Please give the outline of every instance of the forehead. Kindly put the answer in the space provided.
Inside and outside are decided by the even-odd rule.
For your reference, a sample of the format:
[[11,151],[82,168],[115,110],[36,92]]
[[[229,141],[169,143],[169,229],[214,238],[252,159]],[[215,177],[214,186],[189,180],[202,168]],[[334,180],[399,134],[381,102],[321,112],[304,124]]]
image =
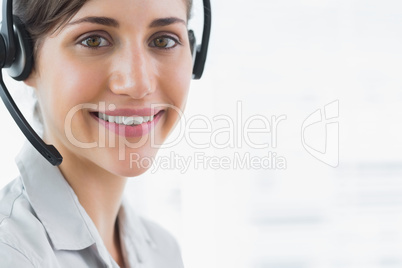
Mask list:
[[89,15],[94,16],[109,16],[119,20],[135,20],[137,24],[139,21],[157,17],[177,17],[186,20],[187,14],[187,0],[88,0],[73,18],[81,18]]

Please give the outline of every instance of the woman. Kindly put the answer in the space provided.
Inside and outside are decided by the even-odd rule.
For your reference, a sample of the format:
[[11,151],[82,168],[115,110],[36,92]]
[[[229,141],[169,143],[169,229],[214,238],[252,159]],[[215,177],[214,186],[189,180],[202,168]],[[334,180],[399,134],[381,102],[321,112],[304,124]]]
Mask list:
[[133,214],[122,197],[127,178],[145,173],[147,167],[132,163],[133,156],[152,159],[157,153],[157,144],[162,144],[179,119],[179,114],[184,108],[192,74],[192,58],[187,26],[191,5],[191,0],[39,0],[35,1],[14,0],[14,12],[24,23],[33,40],[35,65],[30,75],[24,82],[35,90],[43,123],[43,137],[46,143],[54,145],[64,158],[59,168],[50,165],[30,144],[26,144],[17,161],[21,176],[8,185],[0,194],[0,267],[183,267],[177,243],[166,231],[156,225]]

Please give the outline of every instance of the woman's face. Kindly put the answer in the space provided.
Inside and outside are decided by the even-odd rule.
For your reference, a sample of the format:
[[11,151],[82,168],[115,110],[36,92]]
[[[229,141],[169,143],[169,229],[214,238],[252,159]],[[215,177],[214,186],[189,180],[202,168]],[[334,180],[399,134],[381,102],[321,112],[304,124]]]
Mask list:
[[178,111],[184,109],[192,73],[192,60],[186,24],[186,5],[184,0],[98,0],[87,2],[69,22],[59,30],[44,39],[37,53],[35,69],[26,82],[36,89],[45,124],[45,141],[54,145],[64,157],[61,169],[66,162],[78,167],[97,168],[119,176],[137,176],[146,170],[147,161],[143,161],[142,166],[137,162],[143,158],[153,158],[158,150],[152,144],[162,144],[179,119]]

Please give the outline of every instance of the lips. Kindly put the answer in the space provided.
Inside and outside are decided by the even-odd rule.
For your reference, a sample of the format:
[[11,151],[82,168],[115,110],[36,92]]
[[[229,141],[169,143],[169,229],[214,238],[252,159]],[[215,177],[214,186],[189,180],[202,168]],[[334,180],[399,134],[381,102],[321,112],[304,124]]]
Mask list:
[[149,133],[152,129],[158,122],[163,115],[165,111],[163,110],[156,111],[156,109],[143,109],[139,110],[117,110],[109,112],[101,113],[103,112],[90,112],[91,116],[107,129],[121,136],[130,137],[140,137],[145,135]]

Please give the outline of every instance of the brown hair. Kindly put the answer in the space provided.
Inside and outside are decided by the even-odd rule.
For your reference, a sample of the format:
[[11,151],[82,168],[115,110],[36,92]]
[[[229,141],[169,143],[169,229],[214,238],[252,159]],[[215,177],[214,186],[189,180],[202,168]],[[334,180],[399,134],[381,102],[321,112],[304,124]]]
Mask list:
[[[25,25],[26,29],[31,36],[34,49],[34,55],[39,45],[41,37],[42,38],[53,29],[57,29],[71,19],[88,0],[13,0],[13,14],[20,18]],[[186,2],[187,10],[187,19],[189,19],[193,0],[183,0]]]

